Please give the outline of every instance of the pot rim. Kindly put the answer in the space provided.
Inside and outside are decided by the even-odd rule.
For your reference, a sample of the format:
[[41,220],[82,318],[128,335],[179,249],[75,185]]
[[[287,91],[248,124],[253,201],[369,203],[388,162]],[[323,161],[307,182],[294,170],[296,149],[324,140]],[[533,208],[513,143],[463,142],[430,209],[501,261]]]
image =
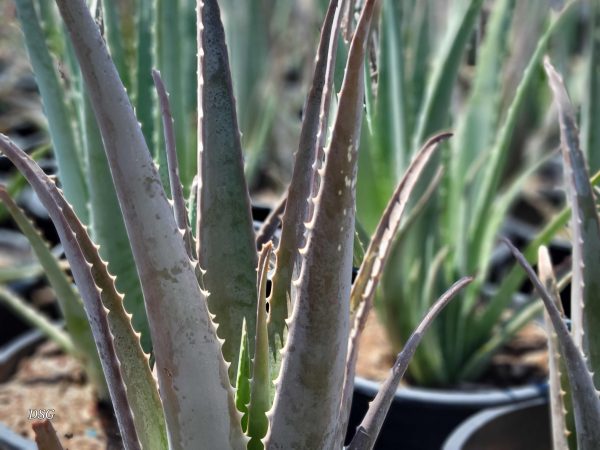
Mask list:
[[441,450],[452,450],[462,448],[464,445],[473,435],[478,430],[494,420],[516,411],[526,410],[532,408],[536,408],[543,405],[547,405],[548,399],[534,399],[529,401],[511,405],[506,405],[494,408],[487,409],[475,414],[464,421],[450,434],[444,443]]
[[[480,408],[486,408],[519,403],[535,399],[546,399],[548,391],[548,382],[542,382],[523,386],[508,388],[488,388],[474,391],[443,389],[435,389],[403,386],[398,389],[394,396],[394,401],[428,403],[448,407],[462,408],[466,406],[474,406]],[[365,395],[374,397],[381,387],[381,383],[356,376],[355,381],[355,389]]]

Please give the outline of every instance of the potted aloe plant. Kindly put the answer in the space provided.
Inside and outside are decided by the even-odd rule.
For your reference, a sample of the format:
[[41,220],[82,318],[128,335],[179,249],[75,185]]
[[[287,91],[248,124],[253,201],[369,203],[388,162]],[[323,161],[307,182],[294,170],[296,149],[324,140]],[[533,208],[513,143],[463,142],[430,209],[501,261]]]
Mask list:
[[597,302],[599,289],[598,280],[600,241],[600,219],[598,215],[598,199],[590,182],[588,164],[582,149],[574,111],[561,77],[547,59],[545,65],[559,114],[563,162],[567,179],[566,189],[571,207],[571,233],[573,240],[570,331],[563,312],[556,278],[547,248],[540,247],[537,275],[525,257],[507,240],[507,244],[532,281],[547,310],[545,317],[549,332],[550,366],[550,412],[547,403],[528,405],[507,409],[480,413],[467,421],[453,433],[443,448],[466,450],[494,445],[514,449],[545,448],[564,449],[596,449],[600,443],[598,428],[600,421],[600,401],[597,388],[598,352]]
[[[361,329],[361,315],[350,316],[350,304],[369,306],[411,191],[446,133],[430,139],[416,156],[391,199],[374,234],[355,284],[351,285],[357,159],[364,94],[363,64],[370,24],[377,9],[377,0],[366,0],[352,38],[331,135],[326,134],[342,1],[331,0],[323,27],[293,177],[288,192],[279,245],[275,252],[270,241],[257,253],[251,217],[225,39],[218,3],[214,0],[197,2],[198,96],[197,189],[191,189],[188,211],[179,173],[176,127],[166,89],[158,71],[153,72],[164,125],[164,185],[116,66],[108,51],[102,23],[83,0],[56,0],[80,69],[88,104],[87,122],[95,122],[102,141],[93,156],[108,170],[118,204],[143,301],[154,362],[153,372],[128,309],[127,296],[119,293],[110,269],[78,215],[78,210],[47,175],[7,137],[0,135],[0,149],[27,178],[52,218],[61,239],[83,305],[73,302],[85,315],[114,409],[125,448],[339,448],[343,444],[352,392],[356,345]],[[457,282],[433,305],[402,350],[387,382],[350,443],[350,449],[372,448],[397,386],[427,326],[452,297],[472,280],[466,277]],[[34,426],[41,449],[62,448],[49,421]],[[271,293],[267,296],[267,277],[274,263]],[[86,212],[86,201],[80,199],[80,212]]]
[[[475,282],[460,294],[461,299],[444,312],[417,352],[408,372],[411,386],[398,392],[396,405],[398,421],[390,425],[390,446],[397,435],[417,449],[423,445],[423,434],[432,448],[439,446],[451,430],[466,417],[483,408],[544,397],[546,390],[544,382],[515,389],[491,389],[468,393],[455,387],[476,381],[488,367],[492,356],[523,327],[542,312],[541,304],[529,301],[516,308],[512,302],[525,276],[515,271],[489,293],[486,284],[498,238],[512,201],[520,191],[525,181],[543,161],[527,167],[511,181],[503,183],[502,176],[509,162],[509,152],[521,112],[528,103],[532,105],[542,58],[552,37],[564,37],[564,26],[576,9],[571,3],[558,13],[543,5],[546,15],[536,21],[547,22],[513,92],[504,90],[504,74],[511,62],[509,45],[517,8],[527,8],[509,0],[488,1],[483,37],[474,52],[477,61],[469,70],[470,89],[464,94],[456,80],[465,80],[462,61],[478,24],[485,2],[473,0],[451,9],[446,16],[446,29],[436,41],[432,40],[430,28],[434,28],[432,13],[425,4],[385,1],[372,55],[372,78],[367,95],[366,125],[360,157],[357,196],[357,218],[367,231],[372,228],[383,198],[402,172],[424,136],[449,126],[456,128],[456,136],[445,145],[439,157],[445,164],[444,172],[436,177],[441,189],[433,190],[430,184],[417,185],[416,196],[396,240],[376,298],[379,315],[394,348],[399,348],[408,337],[412,322],[435,299],[446,280],[462,273],[477,273]],[[564,213],[535,238],[527,252],[534,253],[541,244],[548,244],[565,218]],[[363,409],[376,390],[377,383],[360,381]],[[438,433],[420,431],[419,424],[427,426],[435,413]]]

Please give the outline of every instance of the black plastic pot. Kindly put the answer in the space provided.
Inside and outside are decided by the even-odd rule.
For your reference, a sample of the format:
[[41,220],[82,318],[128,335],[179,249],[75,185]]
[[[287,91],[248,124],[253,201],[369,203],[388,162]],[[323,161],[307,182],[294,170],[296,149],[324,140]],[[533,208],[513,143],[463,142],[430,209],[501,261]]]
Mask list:
[[[452,431],[467,418],[485,409],[518,404],[534,400],[544,402],[547,396],[547,384],[542,384],[510,389],[494,389],[472,392],[448,391],[413,388],[402,388],[397,392],[374,449],[385,450],[399,449],[408,450],[439,450]],[[378,383],[356,377],[351,415],[347,434],[352,435],[362,419],[368,407],[368,403],[374,398],[380,386]],[[488,447],[479,447],[479,450],[486,450]],[[512,446],[502,448],[513,450]]]
[[[3,327],[0,334],[3,344],[0,345],[0,383],[7,381],[16,369],[18,362],[24,357],[33,353],[36,347],[44,338],[41,332],[37,330],[30,330],[26,332],[14,335],[14,328]],[[0,450],[36,450],[38,446],[32,441],[24,438],[13,431],[0,422]],[[10,323],[13,319],[18,320],[3,313],[2,318],[3,323]]]
[[549,406],[546,400],[536,400],[530,402],[487,410],[473,416],[457,428],[446,441],[442,450],[548,450],[552,448]]

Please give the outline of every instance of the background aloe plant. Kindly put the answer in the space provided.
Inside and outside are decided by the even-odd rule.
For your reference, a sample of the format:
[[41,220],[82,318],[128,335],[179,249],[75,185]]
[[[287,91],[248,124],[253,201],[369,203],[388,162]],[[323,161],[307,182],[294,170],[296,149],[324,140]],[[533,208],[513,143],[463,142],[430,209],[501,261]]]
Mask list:
[[[446,165],[443,174],[438,177],[439,191],[425,184],[418,186],[408,217],[403,224],[382,280],[378,301],[381,317],[395,346],[400,346],[408,337],[415,321],[439,294],[448,281],[462,274],[477,273],[474,283],[461,294],[462,300],[450,306],[425,339],[409,369],[412,380],[419,385],[446,386],[477,378],[485,369],[494,352],[541,310],[538,303],[528,303],[509,315],[505,314],[523,279],[516,274],[492,296],[483,292],[497,238],[512,202],[527,178],[546,160],[540,157],[506,180],[507,164],[514,166],[511,154],[516,138],[523,148],[527,142],[516,133],[525,109],[529,110],[527,127],[536,129],[535,111],[547,110],[545,97],[537,94],[542,84],[538,80],[542,57],[552,39],[558,41],[574,39],[566,29],[579,20],[580,2],[570,3],[562,12],[552,12],[547,4],[537,6],[506,0],[487,2],[472,0],[454,3],[441,26],[434,6],[444,2],[404,2],[384,1],[382,19],[375,35],[367,94],[367,113],[358,181],[358,221],[370,232],[388,194],[425,136],[450,126],[456,129],[456,136],[444,148],[438,159]],[[525,25],[518,17],[529,7],[537,8]],[[548,243],[554,233],[545,229],[535,244]],[[528,41],[520,39],[525,30],[529,33]],[[481,26],[481,16],[486,16],[486,27]],[[509,75],[519,66],[517,78]],[[522,50],[533,45],[530,54]]]
[[[126,448],[310,448],[338,448],[342,446],[352,390],[356,338],[360,333],[363,313],[357,314],[351,334],[350,301],[367,311],[409,195],[443,135],[430,140],[414,160],[389,203],[359,272],[360,285],[351,288],[357,159],[364,94],[363,65],[370,24],[377,9],[377,0],[366,0],[354,32],[330,137],[325,138],[332,87],[336,42],[343,3],[331,0],[325,19],[295,167],[283,218],[283,231],[277,251],[272,293],[267,297],[266,287],[272,244],[268,243],[257,256],[227,51],[219,7],[215,0],[198,1],[197,8],[197,163],[198,191],[188,213],[179,174],[176,108],[169,103],[165,84],[157,71],[153,72],[164,123],[165,161],[170,200],[118,71],[118,57],[113,64],[99,23],[84,0],[56,0],[70,38],[69,45],[78,62],[88,98],[88,126],[95,120],[109,171],[103,181],[113,183],[144,302],[152,344],[157,385],[129,315],[126,291],[123,297],[111,273],[76,210],[48,176],[8,138],[0,135],[0,148],[30,182],[55,223],[83,302]],[[427,326],[457,291],[472,280],[467,277],[454,284],[434,305],[403,350],[386,384],[350,447],[371,448],[398,383]],[[273,403],[271,399],[272,366],[278,374]],[[280,249],[292,252],[284,258]]]
[[539,278],[521,253],[508,243],[519,262],[524,268],[541,296],[547,310],[546,320],[549,328],[551,403],[554,449],[590,449],[597,448],[600,438],[597,425],[600,421],[600,400],[598,393],[599,346],[598,327],[598,294],[600,290],[598,276],[600,268],[600,222],[597,197],[589,180],[589,172],[581,145],[574,111],[561,77],[547,59],[545,67],[559,113],[561,136],[561,147],[566,176],[568,197],[571,208],[571,227],[573,247],[571,290],[571,328],[569,332],[558,293],[557,284],[548,252],[544,246],[540,248],[538,263]]

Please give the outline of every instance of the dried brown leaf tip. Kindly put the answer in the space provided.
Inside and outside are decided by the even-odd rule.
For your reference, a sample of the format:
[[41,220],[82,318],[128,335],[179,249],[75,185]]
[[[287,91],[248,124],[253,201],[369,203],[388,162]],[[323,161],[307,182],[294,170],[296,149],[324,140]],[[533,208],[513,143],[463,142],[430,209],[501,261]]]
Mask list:
[[56,431],[52,425],[50,420],[46,420],[35,422],[33,423],[32,428],[35,434],[35,440],[38,446],[38,450],[64,450],[58,438]]

